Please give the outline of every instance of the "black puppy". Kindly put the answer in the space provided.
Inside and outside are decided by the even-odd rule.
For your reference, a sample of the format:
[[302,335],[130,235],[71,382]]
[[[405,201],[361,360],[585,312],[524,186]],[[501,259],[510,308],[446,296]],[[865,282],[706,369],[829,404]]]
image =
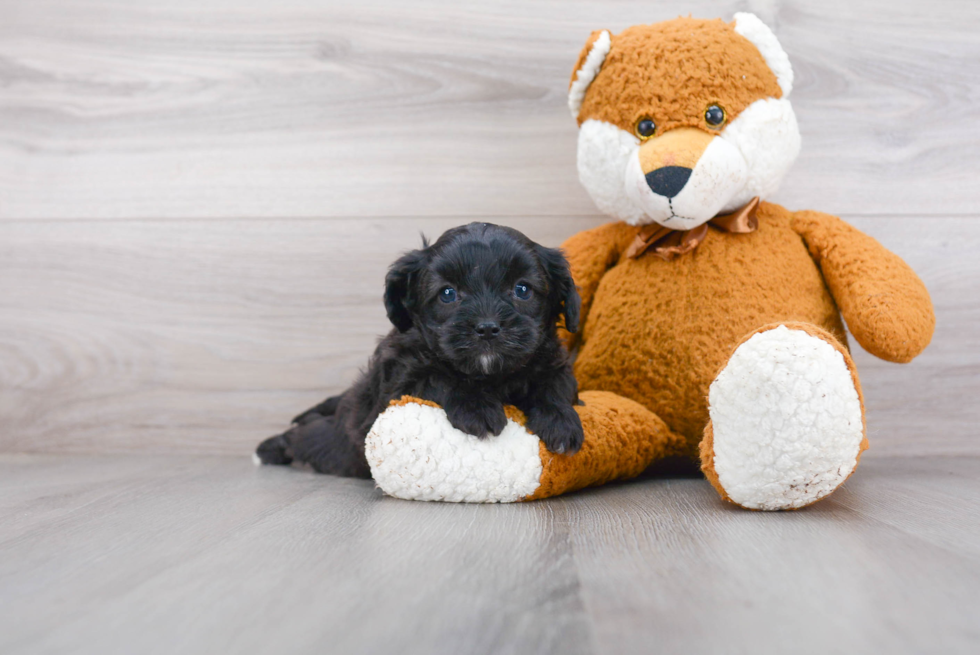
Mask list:
[[387,274],[384,302],[394,329],[380,342],[366,370],[352,387],[297,416],[291,429],[259,444],[256,454],[263,464],[289,464],[294,460],[310,464],[316,471],[351,477],[371,477],[364,451],[365,436],[390,400],[409,395],[436,402],[444,408],[453,427],[481,438],[499,434],[507,424],[503,404],[514,404],[527,415],[527,425],[553,453],[574,453],[583,443],[583,427],[573,407],[577,402],[577,386],[566,352],[556,336],[556,324],[561,315],[568,331],[577,331],[580,300],[562,252],[538,245],[516,230],[485,223],[474,223],[447,231],[435,243],[406,254],[394,263]]

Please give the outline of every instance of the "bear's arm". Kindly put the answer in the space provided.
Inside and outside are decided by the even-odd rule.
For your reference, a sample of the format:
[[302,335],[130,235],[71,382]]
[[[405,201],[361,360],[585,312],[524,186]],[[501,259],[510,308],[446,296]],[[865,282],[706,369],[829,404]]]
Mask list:
[[569,263],[572,275],[581,298],[580,325],[578,334],[572,334],[562,329],[558,330],[560,337],[569,349],[573,348],[579,335],[583,332],[595,292],[604,274],[619,261],[620,257],[635,237],[638,229],[623,222],[607,224],[575,234],[564,242],[561,247]]
[[794,214],[791,227],[804,239],[811,256],[819,267],[849,329],[861,346],[874,355],[888,361],[906,363],[922,352],[931,340],[935,325],[935,318],[929,293],[920,279],[902,259],[886,249],[874,239],[834,216],[814,211],[801,211]]

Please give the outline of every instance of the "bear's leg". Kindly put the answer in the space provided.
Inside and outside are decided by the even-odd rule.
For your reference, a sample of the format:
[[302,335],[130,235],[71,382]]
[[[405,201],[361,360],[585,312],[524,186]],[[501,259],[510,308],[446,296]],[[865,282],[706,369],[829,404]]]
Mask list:
[[511,502],[544,498],[640,474],[655,460],[687,453],[685,439],[670,430],[660,418],[639,404],[610,392],[588,391],[579,394],[583,404],[576,407],[586,436],[582,448],[574,455],[552,454],[535,435],[524,428],[525,418],[516,408],[506,408],[508,423],[499,436],[478,439],[453,428],[442,409],[433,403],[406,397],[386,409],[375,422],[366,440],[366,456],[376,483],[389,495],[406,499],[457,502]]
[[829,495],[855,470],[862,451],[867,447],[863,399],[856,370],[847,350],[829,332],[808,323],[790,323],[766,326],[745,338],[711,385],[709,393],[709,423],[700,447],[703,472],[722,497],[745,508],[764,510],[798,509]]
[[584,404],[575,408],[580,417],[585,435],[582,449],[573,456],[554,455],[541,444],[539,451],[543,466],[539,487],[527,500],[549,497],[590,486],[597,486],[614,480],[636,477],[655,462],[668,457],[688,456],[688,447],[685,439],[669,429],[661,418],[640,404],[611,392],[603,391],[584,391],[579,395]]

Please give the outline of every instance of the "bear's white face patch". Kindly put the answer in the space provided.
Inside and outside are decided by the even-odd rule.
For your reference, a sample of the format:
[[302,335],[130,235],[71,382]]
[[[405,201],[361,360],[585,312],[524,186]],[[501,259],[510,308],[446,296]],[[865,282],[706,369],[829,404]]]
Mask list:
[[650,188],[640,164],[639,155],[631,157],[627,165],[625,188],[630,200],[642,209],[646,217],[660,225],[674,229],[685,230],[693,229],[716,216],[730,198],[744,187],[747,177],[747,164],[736,148],[723,140],[714,137],[701,156],[682,190],[671,198],[656,193]]
[[799,153],[800,137],[796,119],[789,101],[785,99],[765,98],[755,102],[738,115],[706,148],[681,191],[671,198],[654,193],[648,186],[639,161],[640,141],[636,136],[606,122],[590,119],[581,124],[578,145],[578,167],[580,180],[600,210],[604,213],[634,225],[656,223],[673,229],[690,230],[719,214],[735,210],[756,196],[764,199],[773,193]]
[[582,123],[579,133],[577,156],[579,179],[599,209],[604,213],[636,225],[646,222],[644,211],[627,196],[625,188],[626,171],[631,160],[638,158],[640,139],[632,134],[604,121],[589,119]]
[[734,211],[756,196],[764,199],[774,194],[799,154],[801,146],[801,138],[796,118],[789,100],[785,99],[766,98],[754,102],[748,107],[722,131],[719,137],[736,148],[747,163],[748,178],[742,190],[733,196],[723,208],[723,212]]

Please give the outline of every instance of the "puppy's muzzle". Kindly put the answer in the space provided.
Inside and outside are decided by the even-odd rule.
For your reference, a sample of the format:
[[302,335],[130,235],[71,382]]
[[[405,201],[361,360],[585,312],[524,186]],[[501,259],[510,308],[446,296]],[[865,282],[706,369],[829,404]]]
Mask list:
[[476,325],[475,330],[480,339],[489,341],[497,337],[500,331],[499,325],[494,321],[482,321]]

